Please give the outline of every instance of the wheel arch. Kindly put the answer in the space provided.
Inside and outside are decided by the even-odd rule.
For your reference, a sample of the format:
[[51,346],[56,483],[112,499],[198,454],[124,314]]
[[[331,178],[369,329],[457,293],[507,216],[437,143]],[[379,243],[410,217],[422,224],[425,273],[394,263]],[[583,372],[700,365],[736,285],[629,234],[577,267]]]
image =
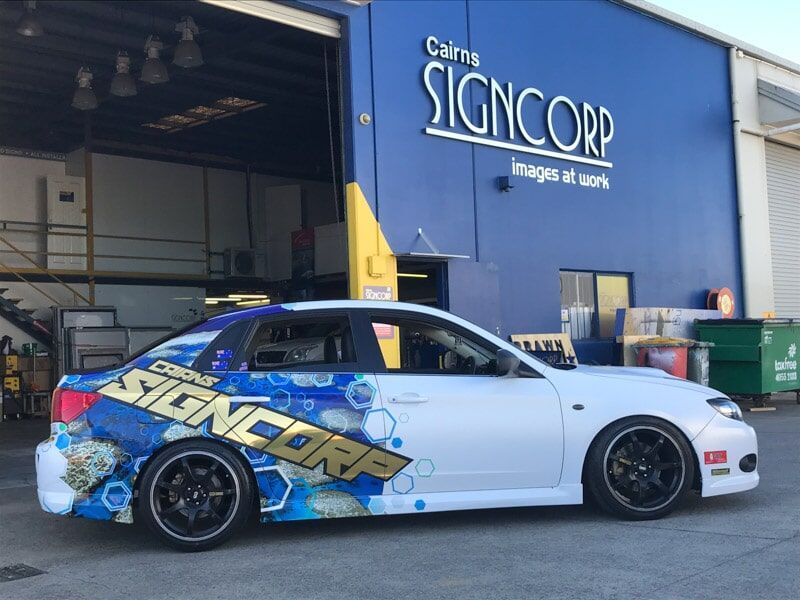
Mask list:
[[251,512],[256,508],[261,497],[261,491],[258,485],[252,465],[250,463],[238,448],[232,444],[213,438],[202,436],[193,436],[179,439],[165,444],[152,453],[143,463],[136,474],[133,484],[133,498],[132,503],[135,515],[135,509],[138,504],[140,487],[143,476],[146,471],[152,464],[156,457],[168,450],[179,446],[186,445],[200,441],[216,446],[232,450],[239,464],[243,467],[249,478],[255,492],[254,494],[255,506],[251,507]]
[[693,462],[694,462],[694,478],[692,484],[692,489],[696,490],[700,490],[702,479],[700,471],[699,460],[695,448],[685,430],[680,424],[658,415],[646,414],[638,414],[620,417],[608,423],[597,431],[589,443],[584,450],[581,468],[581,484],[585,485],[586,481],[586,467],[590,451],[600,436],[609,429],[625,421],[639,419],[653,419],[670,425],[676,429],[684,439],[690,449]]

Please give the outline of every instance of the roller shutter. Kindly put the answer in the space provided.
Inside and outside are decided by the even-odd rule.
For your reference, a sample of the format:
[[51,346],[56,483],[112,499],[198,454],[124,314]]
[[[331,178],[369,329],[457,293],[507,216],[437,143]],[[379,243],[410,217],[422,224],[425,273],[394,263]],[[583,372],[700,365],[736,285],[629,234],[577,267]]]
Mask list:
[[778,317],[800,317],[800,150],[772,142],[766,141],[766,162],[770,231],[776,313]]

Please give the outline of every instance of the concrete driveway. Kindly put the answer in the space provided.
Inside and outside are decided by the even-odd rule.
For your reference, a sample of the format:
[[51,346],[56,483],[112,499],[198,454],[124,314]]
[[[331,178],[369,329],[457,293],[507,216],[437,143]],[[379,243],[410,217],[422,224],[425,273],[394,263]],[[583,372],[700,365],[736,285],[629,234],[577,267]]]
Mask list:
[[0,598],[18,599],[139,598],[356,598],[360,599],[511,598],[799,598],[800,590],[800,408],[792,399],[775,401],[777,412],[745,414],[759,434],[761,486],[750,493],[704,500],[694,497],[668,519],[644,523],[619,522],[585,507],[514,509],[286,524],[253,527],[222,548],[204,554],[180,554],[164,548],[141,528],[42,514],[35,499],[32,452],[37,441],[47,436],[47,423],[38,421],[0,425],[0,567],[20,562],[44,570],[44,574],[0,584]]

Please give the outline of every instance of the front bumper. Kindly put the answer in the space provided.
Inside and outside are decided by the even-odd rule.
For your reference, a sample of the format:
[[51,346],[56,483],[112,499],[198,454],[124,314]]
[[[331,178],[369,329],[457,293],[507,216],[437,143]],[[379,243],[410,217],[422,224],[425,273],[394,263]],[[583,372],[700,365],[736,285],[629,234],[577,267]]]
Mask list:
[[[755,488],[759,482],[758,468],[748,473],[740,469],[740,461],[746,456],[758,453],[757,440],[755,430],[745,423],[717,414],[692,442],[698,459],[702,483],[701,496],[708,497],[745,491]],[[723,462],[717,462],[723,450],[727,459]],[[706,456],[707,452],[715,453],[708,463]]]

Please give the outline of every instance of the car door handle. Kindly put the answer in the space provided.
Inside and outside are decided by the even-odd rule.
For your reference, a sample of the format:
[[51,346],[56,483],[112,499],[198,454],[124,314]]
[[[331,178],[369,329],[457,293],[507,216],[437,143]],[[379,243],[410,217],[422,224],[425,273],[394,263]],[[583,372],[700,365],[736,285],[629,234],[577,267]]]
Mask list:
[[428,397],[422,396],[418,394],[414,393],[404,393],[397,396],[390,397],[389,401],[392,403],[421,403],[429,401]]

